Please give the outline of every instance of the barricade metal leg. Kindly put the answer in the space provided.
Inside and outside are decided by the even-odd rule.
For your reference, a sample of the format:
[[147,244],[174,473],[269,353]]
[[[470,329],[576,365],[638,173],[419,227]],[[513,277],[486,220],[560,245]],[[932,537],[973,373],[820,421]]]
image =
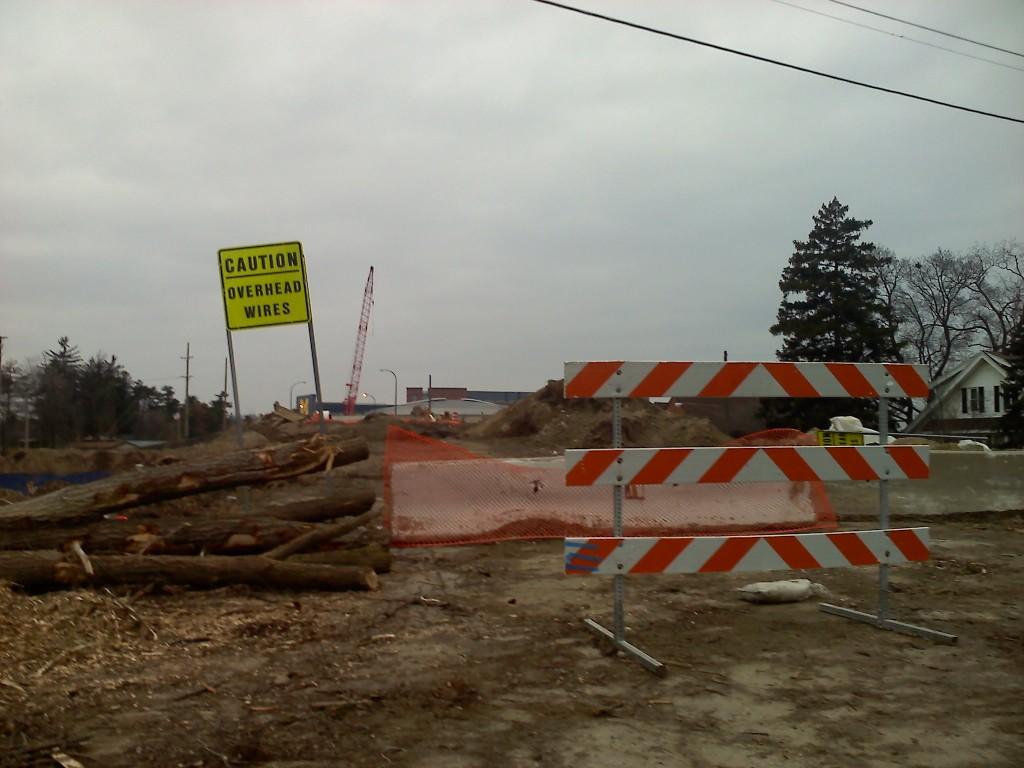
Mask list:
[[823,612],[849,619],[869,624],[878,628],[926,638],[949,644],[956,644],[958,636],[940,631],[914,625],[835,605],[823,603],[818,606]]
[[[634,657],[648,670],[662,677],[668,672],[666,666],[625,640],[624,596],[625,586],[625,576],[616,574],[613,578],[613,630],[609,630],[591,618],[584,619],[585,625],[593,632],[611,642],[617,649]],[[613,488],[613,535],[618,538],[623,535],[622,509],[623,505],[623,487],[616,484]],[[612,435],[612,448],[622,448],[621,411],[621,398],[613,398]]]
[[625,640],[617,639],[613,633],[592,619],[584,619],[585,626],[597,635],[606,639],[619,650],[636,658],[646,669],[659,676],[664,676],[668,673],[665,665]]
[[[922,637],[950,644],[956,643],[958,639],[956,635],[921,627],[890,619],[888,615],[889,564],[880,564],[879,569],[878,604],[877,615],[867,613],[831,604],[823,603],[818,606],[823,612],[872,625],[879,628]],[[879,529],[886,530],[889,526],[889,495],[888,480],[883,478],[879,480]],[[879,445],[888,445],[888,399],[883,395],[879,400]]]

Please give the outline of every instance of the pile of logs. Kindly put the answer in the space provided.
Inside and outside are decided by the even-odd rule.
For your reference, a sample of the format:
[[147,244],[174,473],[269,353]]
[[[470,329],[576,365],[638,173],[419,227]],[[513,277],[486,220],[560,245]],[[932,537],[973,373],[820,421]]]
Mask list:
[[[290,589],[376,589],[377,574],[390,568],[390,550],[378,544],[354,547],[339,538],[371,522],[377,515],[374,488],[337,476],[333,469],[368,457],[368,446],[363,439],[330,442],[319,435],[309,440],[144,468],[0,507],[0,578],[34,591],[87,584],[174,584],[202,587],[243,584]],[[227,502],[221,491],[239,489]],[[272,483],[255,494],[250,489]]]

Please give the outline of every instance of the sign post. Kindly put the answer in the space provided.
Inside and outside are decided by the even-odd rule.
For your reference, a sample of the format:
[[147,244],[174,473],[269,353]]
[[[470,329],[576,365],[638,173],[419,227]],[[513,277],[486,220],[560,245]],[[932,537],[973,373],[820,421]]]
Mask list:
[[[221,249],[218,253],[221,283],[225,314],[227,340],[236,416],[238,421],[238,435],[239,447],[243,447],[243,429],[232,337],[232,331],[273,326],[304,323],[308,325],[318,414],[322,398],[313,324],[308,291],[304,256],[301,243],[296,241],[263,245]],[[320,413],[320,432],[324,431],[323,417]]]

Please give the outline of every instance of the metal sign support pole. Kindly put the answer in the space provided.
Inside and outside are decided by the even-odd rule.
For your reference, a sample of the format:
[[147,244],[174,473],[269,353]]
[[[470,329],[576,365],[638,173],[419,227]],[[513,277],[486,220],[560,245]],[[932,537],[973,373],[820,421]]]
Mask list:
[[243,419],[239,401],[238,385],[231,329],[226,329],[228,353],[230,366],[235,415],[237,424],[237,436],[239,449],[244,448],[244,434]]
[[[584,620],[585,625],[593,632],[611,642],[617,649],[634,657],[647,669],[656,675],[663,676],[668,672],[665,665],[627,641],[625,637],[624,602],[625,575],[613,575],[614,602],[613,607],[613,630],[608,629],[589,617]],[[618,484],[613,487],[613,537],[623,537],[623,486]],[[621,399],[616,397],[612,399],[612,448],[622,448]]]
[[[319,433],[322,437],[326,434],[325,416],[320,407],[322,399],[318,360],[315,343],[315,335],[311,307],[309,313],[308,327],[310,343],[317,406]],[[334,492],[332,473],[327,472],[325,481],[328,494],[333,494]]]
[[[236,431],[239,450],[244,448],[244,429],[242,412],[239,402],[239,395],[238,384],[233,346],[232,333],[230,329],[226,329],[228,352],[232,384],[233,398],[237,427]],[[243,510],[248,514],[251,510],[251,503],[248,486],[242,486],[239,490],[239,495],[241,499]]]
[[[888,594],[889,588],[889,565],[883,562],[879,567],[878,606],[876,615],[822,602],[819,607],[823,612],[870,624],[876,627],[926,638],[953,645],[959,638],[955,635],[905,623],[889,618]],[[890,525],[888,480],[882,477],[879,481],[879,525],[881,530],[886,530]],[[889,425],[888,398],[889,386],[879,399],[879,445],[888,445]]]
[[322,396],[317,354],[316,352],[314,328],[311,309],[309,315],[308,325],[315,389],[316,394],[319,429],[320,434],[325,434],[325,429],[324,416],[321,410]]

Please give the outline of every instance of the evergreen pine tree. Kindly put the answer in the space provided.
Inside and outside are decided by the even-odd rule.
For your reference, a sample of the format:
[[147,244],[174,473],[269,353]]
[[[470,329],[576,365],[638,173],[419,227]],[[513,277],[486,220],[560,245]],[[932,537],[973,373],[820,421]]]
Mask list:
[[[783,296],[771,333],[784,339],[777,357],[783,361],[859,362],[891,362],[900,360],[900,350],[893,340],[891,309],[879,297],[879,266],[890,257],[869,242],[861,242],[861,235],[874,222],[848,217],[848,207],[835,199],[822,205],[813,219],[814,225],[806,241],[794,241],[794,251],[778,283]],[[877,401],[857,399],[803,399],[766,401],[765,414],[770,426],[791,426],[805,430],[815,427],[826,427],[830,416],[841,415],[857,416],[866,424],[877,425]]]
[[1011,334],[1004,354],[1009,363],[1009,372],[1003,388],[1004,403],[1008,403],[1000,420],[1000,431],[1006,448],[1024,448],[1024,315],[1018,321]]
[[51,447],[59,447],[77,437],[80,417],[76,409],[76,402],[82,365],[82,360],[77,347],[71,344],[67,335],[58,338],[58,349],[46,351],[33,404],[42,444]]

